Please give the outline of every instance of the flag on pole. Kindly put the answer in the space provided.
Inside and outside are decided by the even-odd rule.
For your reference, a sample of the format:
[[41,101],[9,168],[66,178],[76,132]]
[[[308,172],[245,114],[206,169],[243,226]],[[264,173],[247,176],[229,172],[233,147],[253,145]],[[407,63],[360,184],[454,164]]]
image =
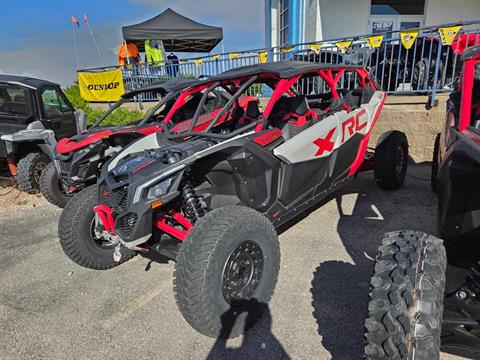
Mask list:
[[371,49],[380,47],[382,44],[384,36],[382,33],[381,35],[377,35],[369,37],[366,40],[369,48]]
[[337,49],[338,47],[339,52],[343,53],[347,53],[346,52],[350,46],[352,44],[353,40],[348,40],[344,41],[341,41],[336,43]]
[[420,31],[416,30],[408,30],[406,31],[401,31],[400,34],[401,41],[403,45],[407,50],[411,48],[413,45]]
[[86,14],[83,15],[84,21],[86,26],[89,27],[89,24],[88,19],[86,15]]
[[455,26],[451,27],[439,28],[439,32],[442,40],[442,45],[448,45],[448,46],[452,44],[456,36],[460,30],[462,26]]
[[77,27],[80,27],[80,22],[73,16],[71,16],[71,20],[73,24],[77,25]]

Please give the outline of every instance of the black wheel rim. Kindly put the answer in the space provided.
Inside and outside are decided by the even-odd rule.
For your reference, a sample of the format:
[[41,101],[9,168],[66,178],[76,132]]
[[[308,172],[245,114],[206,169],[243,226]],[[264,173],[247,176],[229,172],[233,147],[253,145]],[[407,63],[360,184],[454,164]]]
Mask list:
[[251,299],[260,282],[263,270],[264,263],[262,250],[258,244],[252,241],[243,241],[238,247],[233,250],[224,267],[222,285],[224,299],[230,304],[236,306],[241,305]]
[[95,245],[100,247],[103,248],[110,248],[115,246],[115,244],[114,243],[97,236],[96,237],[95,230],[95,218],[93,218],[90,224],[90,231],[91,239]]
[[405,160],[405,156],[404,151],[402,146],[398,146],[396,153],[396,159],[395,172],[398,177],[401,177],[403,173]]
[[42,161],[43,162],[38,162],[35,166],[33,172],[34,181],[38,184],[40,180],[40,177],[42,172],[45,168],[47,164],[46,163]]

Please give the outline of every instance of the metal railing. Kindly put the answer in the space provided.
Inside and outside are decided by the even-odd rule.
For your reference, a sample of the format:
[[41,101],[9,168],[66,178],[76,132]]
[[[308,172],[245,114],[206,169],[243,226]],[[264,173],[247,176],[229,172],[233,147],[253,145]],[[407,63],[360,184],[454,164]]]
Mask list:
[[[125,89],[130,90],[142,86],[166,81],[171,78],[212,76],[233,68],[259,63],[259,53],[264,52],[268,54],[267,61],[300,60],[321,63],[355,65],[366,66],[383,90],[395,94],[414,94],[433,95],[431,100],[433,105],[435,92],[451,91],[459,75],[460,70],[458,47],[480,45],[480,19],[452,24],[445,24],[419,28],[419,34],[409,50],[402,45],[399,36],[400,31],[385,32],[381,47],[370,49],[367,45],[366,39],[372,34],[325,40],[321,40],[322,47],[316,52],[309,46],[316,43],[306,43],[291,45],[288,49],[282,48],[257,49],[235,53],[227,53],[199,58],[181,60],[177,63],[125,65],[122,69]],[[453,45],[443,45],[437,29],[461,24],[462,27]],[[352,39],[352,43],[345,54],[339,51],[335,43]],[[143,101],[156,100],[147,94],[136,100]],[[342,79],[340,84],[355,84],[355,81],[346,81]],[[91,72],[103,69],[90,69]],[[309,89],[303,85],[301,89]]]

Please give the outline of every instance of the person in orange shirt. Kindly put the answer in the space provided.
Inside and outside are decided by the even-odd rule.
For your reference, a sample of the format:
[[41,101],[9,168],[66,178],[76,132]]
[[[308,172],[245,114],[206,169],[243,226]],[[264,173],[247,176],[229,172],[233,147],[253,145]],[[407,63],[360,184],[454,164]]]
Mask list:
[[126,45],[123,43],[119,45],[118,50],[118,61],[119,65],[132,64],[136,64],[141,63],[141,60],[139,52],[137,47],[134,43],[130,43]]

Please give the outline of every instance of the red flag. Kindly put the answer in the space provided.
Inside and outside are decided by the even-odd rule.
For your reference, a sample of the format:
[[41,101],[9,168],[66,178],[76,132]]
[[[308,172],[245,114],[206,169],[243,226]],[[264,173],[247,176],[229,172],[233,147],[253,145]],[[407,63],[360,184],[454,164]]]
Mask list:
[[73,16],[71,16],[71,19],[72,23],[77,25],[77,27],[80,27],[80,22]]
[[83,17],[84,17],[85,26],[86,25],[88,28],[89,24],[88,19],[85,13]]

